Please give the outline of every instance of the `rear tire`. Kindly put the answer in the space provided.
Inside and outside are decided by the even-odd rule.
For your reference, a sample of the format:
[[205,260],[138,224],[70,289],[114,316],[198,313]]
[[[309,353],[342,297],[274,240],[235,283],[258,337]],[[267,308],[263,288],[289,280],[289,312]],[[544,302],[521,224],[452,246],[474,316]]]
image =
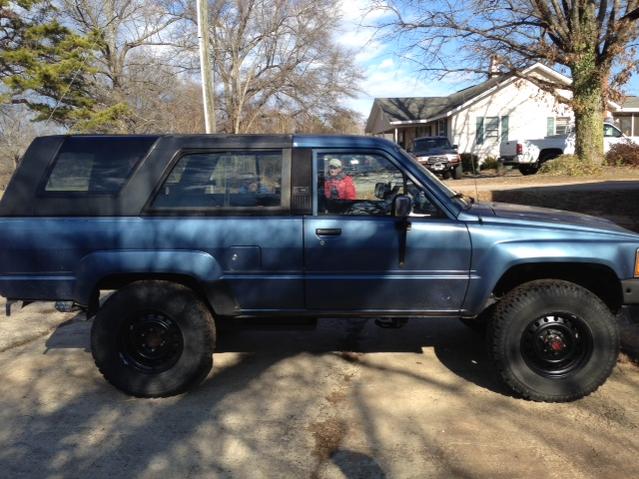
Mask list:
[[108,382],[125,393],[139,397],[164,397],[178,394],[199,383],[206,377],[212,366],[212,356],[215,344],[215,325],[210,311],[192,290],[184,286],[166,281],[138,281],[123,288],[110,297],[96,315],[91,332],[91,344],[93,357],[98,368]]
[[575,400],[594,392],[610,375],[616,363],[619,351],[619,332],[615,318],[603,302],[591,292],[573,283],[556,280],[538,280],[519,286],[505,296],[497,305],[489,326],[488,336],[489,348],[501,376],[507,385],[522,396],[535,401],[562,402]]
[[520,164],[518,168],[522,175],[529,176],[527,175],[532,175],[537,173],[539,169],[539,164],[537,163],[532,163],[534,164],[521,165]]

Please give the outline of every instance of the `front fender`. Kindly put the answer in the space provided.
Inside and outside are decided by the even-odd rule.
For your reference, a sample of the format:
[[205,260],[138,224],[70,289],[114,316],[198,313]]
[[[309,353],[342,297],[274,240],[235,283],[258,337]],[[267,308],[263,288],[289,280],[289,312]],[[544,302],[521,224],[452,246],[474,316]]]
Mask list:
[[619,266],[622,262],[623,248],[620,248],[618,243],[581,241],[572,240],[542,241],[516,241],[495,243],[486,249],[477,248],[474,252],[473,262],[471,267],[469,287],[463,306],[463,314],[471,316],[480,313],[482,309],[489,301],[490,297],[501,278],[510,270],[515,267],[527,264],[536,265],[551,265],[556,264],[559,269],[561,264],[573,264],[594,265],[604,267],[612,271],[617,278],[622,278],[624,273]]

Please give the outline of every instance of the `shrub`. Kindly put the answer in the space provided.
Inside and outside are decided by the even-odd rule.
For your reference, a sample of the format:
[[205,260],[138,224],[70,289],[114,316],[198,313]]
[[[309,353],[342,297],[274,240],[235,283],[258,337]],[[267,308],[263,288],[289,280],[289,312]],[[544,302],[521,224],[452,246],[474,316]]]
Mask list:
[[479,158],[477,155],[470,153],[461,153],[460,156],[462,161],[462,165],[463,171],[468,172],[478,172],[479,170],[478,164]]
[[639,145],[630,141],[619,143],[612,145],[605,158],[607,164],[611,166],[626,166],[639,167]]
[[593,175],[601,173],[602,169],[601,165],[596,164],[584,161],[575,155],[562,155],[557,158],[546,162],[540,168],[539,173],[542,174],[552,176],[584,176]]
[[500,166],[499,162],[496,158],[489,156],[484,161],[481,165],[481,169],[484,170],[499,170]]

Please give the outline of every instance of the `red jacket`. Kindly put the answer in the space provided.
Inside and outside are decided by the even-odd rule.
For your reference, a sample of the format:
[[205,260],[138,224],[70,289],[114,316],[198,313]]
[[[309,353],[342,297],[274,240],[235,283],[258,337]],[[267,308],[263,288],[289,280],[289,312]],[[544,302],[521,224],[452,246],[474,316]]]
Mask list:
[[[356,199],[356,195],[355,186],[351,177],[343,174],[333,177],[328,177],[325,182],[324,187],[325,197],[331,199],[353,200]],[[335,190],[337,194],[335,196]]]

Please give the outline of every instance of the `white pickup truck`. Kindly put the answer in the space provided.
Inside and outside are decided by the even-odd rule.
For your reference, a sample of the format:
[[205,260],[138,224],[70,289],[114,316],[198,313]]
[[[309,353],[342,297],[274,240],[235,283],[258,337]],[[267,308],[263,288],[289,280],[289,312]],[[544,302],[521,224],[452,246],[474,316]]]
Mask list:
[[[544,162],[564,154],[573,154],[575,150],[575,132],[570,130],[567,134],[550,136],[541,139],[527,140],[513,140],[500,143],[500,161],[505,165],[517,166],[521,173],[525,175],[535,174]],[[604,123],[604,153],[608,151],[613,144],[632,140],[624,135],[617,127],[609,123]]]

